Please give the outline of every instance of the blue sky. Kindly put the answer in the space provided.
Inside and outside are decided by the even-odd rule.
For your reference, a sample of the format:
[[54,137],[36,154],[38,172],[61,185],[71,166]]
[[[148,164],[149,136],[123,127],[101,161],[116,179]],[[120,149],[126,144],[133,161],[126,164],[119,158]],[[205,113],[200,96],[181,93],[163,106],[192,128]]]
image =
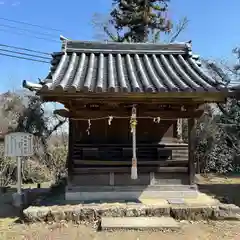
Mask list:
[[[29,33],[21,35],[16,35],[2,30],[7,29],[1,25],[9,25],[21,28],[26,28],[32,31],[37,31],[51,34],[55,36],[56,41],[58,41],[60,32],[63,35],[72,39],[83,40],[94,40],[96,35],[96,31],[91,24],[93,13],[108,14],[111,7],[112,0],[97,0],[93,1],[73,0],[64,1],[56,0],[0,0],[0,18],[5,18],[35,24],[62,30],[59,32],[49,31],[35,27],[31,27],[5,21],[0,19],[0,44],[5,44],[28,48],[46,52],[58,51],[60,48],[60,42],[51,42],[29,37]],[[225,1],[213,0],[209,1],[205,0],[198,1],[190,0],[171,0],[169,17],[175,21],[185,16],[190,20],[187,30],[178,38],[178,41],[185,41],[192,40],[194,53],[198,54],[205,58],[216,59],[231,58],[231,49],[240,44],[240,30],[239,26],[240,20],[240,13],[239,15],[240,4],[240,0],[232,0],[227,3]],[[0,88],[0,92],[21,88],[21,83],[23,79],[35,81],[39,78],[43,78],[48,74],[49,64],[38,63],[1,56],[0,57],[1,83]],[[17,32],[13,28],[11,31]]]

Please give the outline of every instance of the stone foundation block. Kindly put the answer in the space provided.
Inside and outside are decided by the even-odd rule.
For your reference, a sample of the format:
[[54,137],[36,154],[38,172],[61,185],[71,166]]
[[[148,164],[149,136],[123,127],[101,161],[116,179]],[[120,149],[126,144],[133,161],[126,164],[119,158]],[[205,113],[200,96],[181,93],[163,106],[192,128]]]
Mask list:
[[196,220],[196,221],[200,220],[204,220],[211,219],[213,214],[213,207],[197,207],[179,206],[172,206],[170,211],[172,212],[170,213],[173,218],[180,220]]
[[233,204],[221,204],[218,208],[214,209],[213,214],[213,219],[216,220],[240,220],[240,208],[237,206]]
[[139,204],[132,205],[126,204],[109,205],[107,204],[98,204],[94,205],[88,204],[87,205],[65,206],[41,207],[29,207],[23,211],[24,219],[29,222],[43,221],[44,222],[59,222],[63,220],[68,221],[80,222],[93,223],[99,220],[103,217],[167,217],[171,216],[175,219],[182,220],[191,220],[195,221],[212,219],[213,220],[240,220],[240,208],[234,205],[228,204],[224,204],[217,206],[191,206],[181,205],[175,206],[171,205],[165,206],[155,206]]

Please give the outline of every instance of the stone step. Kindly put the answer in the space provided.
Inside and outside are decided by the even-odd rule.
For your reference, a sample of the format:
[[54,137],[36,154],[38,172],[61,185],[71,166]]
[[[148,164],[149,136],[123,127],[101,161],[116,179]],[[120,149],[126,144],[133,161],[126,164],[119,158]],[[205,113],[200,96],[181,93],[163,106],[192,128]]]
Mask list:
[[91,202],[100,201],[114,201],[119,202],[123,200],[126,201],[130,201],[134,202],[136,201],[140,201],[140,199],[162,199],[183,198],[197,198],[199,192],[195,191],[169,191],[147,192],[80,192],[66,191],[65,196],[65,200],[70,201],[81,201],[85,202],[86,201]]
[[106,187],[102,189],[102,187],[95,188],[89,187],[90,188],[81,187],[77,187],[67,188],[65,195],[66,200],[73,201],[91,201],[106,200],[104,201],[113,200],[118,201],[122,200],[135,201],[139,199],[156,199],[189,198],[196,198],[199,193],[196,189],[192,189],[189,187],[185,187],[181,186],[181,188],[177,188],[173,186],[172,190],[168,185],[165,189],[160,187],[155,186],[151,186],[148,188],[137,188],[133,186],[129,188],[126,187],[121,189],[115,187],[111,189],[106,189]]
[[158,191],[183,191],[198,190],[198,189],[197,185],[171,185],[153,184],[155,185],[137,186],[139,185],[129,186],[69,186],[68,185],[67,190],[72,191],[93,192],[124,192],[143,191],[147,192]]
[[180,228],[180,224],[172,218],[170,217],[102,217],[101,224],[101,228],[102,230],[127,229],[170,229],[175,230]]

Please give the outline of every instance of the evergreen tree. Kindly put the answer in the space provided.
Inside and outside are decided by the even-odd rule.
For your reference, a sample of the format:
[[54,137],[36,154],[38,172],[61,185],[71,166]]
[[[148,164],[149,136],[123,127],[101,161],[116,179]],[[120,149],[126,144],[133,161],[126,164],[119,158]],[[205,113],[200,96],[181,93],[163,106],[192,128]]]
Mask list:
[[113,41],[124,42],[124,41],[133,42],[147,42],[151,36],[151,38],[158,38],[160,33],[161,32],[168,33],[172,30],[172,25],[171,21],[167,18],[168,6],[168,0],[114,0],[114,8],[111,13],[111,18],[109,23],[113,25],[117,32],[117,36],[115,36],[109,31],[107,27],[104,27],[104,30]]

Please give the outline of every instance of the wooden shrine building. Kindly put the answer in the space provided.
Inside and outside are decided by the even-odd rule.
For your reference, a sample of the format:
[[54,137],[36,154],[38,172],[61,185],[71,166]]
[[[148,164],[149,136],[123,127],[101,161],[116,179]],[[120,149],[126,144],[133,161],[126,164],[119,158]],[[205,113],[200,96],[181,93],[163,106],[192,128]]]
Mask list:
[[[34,91],[46,102],[53,101],[63,104],[65,108],[55,111],[60,115],[69,118],[69,152],[67,162],[69,178],[66,199],[81,199],[85,197],[80,193],[91,191],[85,189],[95,189],[91,192],[110,190],[118,187],[142,189],[148,186],[194,186],[194,177],[195,171],[193,141],[183,143],[181,133],[182,126],[181,119],[188,119],[188,135],[190,139],[195,119],[199,118],[203,112],[201,105],[208,102],[225,102],[228,92],[225,86],[215,82],[201,67],[198,57],[192,54],[191,45],[187,43],[159,44],[141,43],[124,43],[68,41],[63,40],[61,52],[52,54],[51,69],[46,79],[37,84],[24,81],[23,86]],[[131,167],[135,167],[137,171],[137,178],[131,179]],[[136,116],[132,112],[134,108]],[[91,198],[91,194],[85,198]]]

